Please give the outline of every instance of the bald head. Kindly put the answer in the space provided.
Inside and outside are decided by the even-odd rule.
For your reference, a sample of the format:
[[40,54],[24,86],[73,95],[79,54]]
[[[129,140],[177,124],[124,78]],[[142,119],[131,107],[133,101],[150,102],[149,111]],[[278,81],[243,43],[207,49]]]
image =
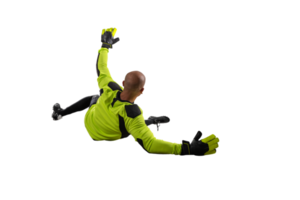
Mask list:
[[144,74],[138,71],[132,71],[127,74],[124,81],[124,91],[126,91],[133,95],[134,96],[138,94],[144,86],[145,84],[145,79],[146,81]]

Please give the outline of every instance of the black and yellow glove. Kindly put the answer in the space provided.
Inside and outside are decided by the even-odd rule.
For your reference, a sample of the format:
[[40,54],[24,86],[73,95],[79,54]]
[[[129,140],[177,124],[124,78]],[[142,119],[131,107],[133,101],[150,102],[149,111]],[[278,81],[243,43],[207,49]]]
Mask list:
[[103,28],[102,32],[101,39],[102,44],[103,42],[102,47],[107,48],[112,48],[112,45],[118,42],[119,40],[119,38],[116,38],[114,39],[115,34],[117,30],[116,28],[111,28],[104,30]]
[[191,144],[187,141],[182,140],[182,148],[181,155],[195,155],[200,156],[214,154],[216,153],[216,149],[219,145],[218,146],[219,139],[213,134],[199,141],[198,141],[202,135],[203,134],[199,131],[198,131]]

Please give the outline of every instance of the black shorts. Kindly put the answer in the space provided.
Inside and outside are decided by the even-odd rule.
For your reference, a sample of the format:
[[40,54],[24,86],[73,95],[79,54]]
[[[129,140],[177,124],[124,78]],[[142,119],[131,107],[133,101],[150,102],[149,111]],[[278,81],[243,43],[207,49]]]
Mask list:
[[89,108],[93,105],[97,103],[97,101],[100,96],[98,95],[94,95],[91,100],[89,107]]

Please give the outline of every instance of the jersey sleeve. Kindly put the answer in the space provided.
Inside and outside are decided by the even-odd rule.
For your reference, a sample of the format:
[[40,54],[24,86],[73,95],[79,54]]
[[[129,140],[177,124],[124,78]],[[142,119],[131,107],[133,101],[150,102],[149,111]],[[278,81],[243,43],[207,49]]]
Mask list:
[[101,48],[98,52],[99,56],[98,54],[97,66],[100,74],[98,78],[97,79],[98,85],[100,89],[107,85],[108,85],[109,82],[115,82],[112,78],[110,74],[109,69],[107,67],[108,54],[109,50],[106,48]]
[[128,131],[135,139],[148,153],[161,154],[171,154],[180,155],[181,151],[181,144],[178,144],[165,141],[158,139],[156,139],[151,131],[147,125],[146,125],[142,114],[140,114],[140,115],[132,119],[130,125],[129,123]]

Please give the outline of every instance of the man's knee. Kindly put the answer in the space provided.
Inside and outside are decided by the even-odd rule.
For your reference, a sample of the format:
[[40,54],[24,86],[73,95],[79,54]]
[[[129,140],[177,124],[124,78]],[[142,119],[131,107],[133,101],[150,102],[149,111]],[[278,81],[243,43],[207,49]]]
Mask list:
[[100,96],[98,95],[94,95],[91,100],[90,104],[89,108],[90,107],[95,104],[96,104]]

